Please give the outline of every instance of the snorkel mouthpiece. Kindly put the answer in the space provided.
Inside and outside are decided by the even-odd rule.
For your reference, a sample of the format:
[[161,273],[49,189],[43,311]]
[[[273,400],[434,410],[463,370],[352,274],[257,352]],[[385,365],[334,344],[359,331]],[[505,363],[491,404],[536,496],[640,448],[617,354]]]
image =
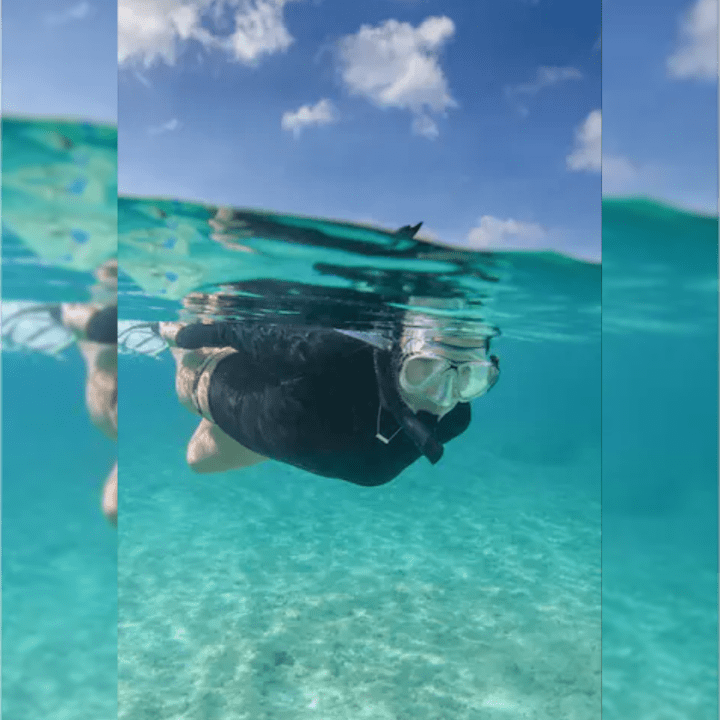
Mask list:
[[444,452],[444,448],[432,435],[419,419],[408,410],[408,414],[404,414],[400,422],[404,431],[410,438],[419,450],[433,465],[438,463],[442,457]]

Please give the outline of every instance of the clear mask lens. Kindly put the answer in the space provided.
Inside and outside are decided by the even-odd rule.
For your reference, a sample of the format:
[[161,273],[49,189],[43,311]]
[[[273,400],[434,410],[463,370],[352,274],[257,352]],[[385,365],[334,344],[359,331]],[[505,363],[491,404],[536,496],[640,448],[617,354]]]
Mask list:
[[428,389],[425,396],[440,407],[448,407],[457,402],[456,391],[456,377],[454,372],[451,370],[440,377],[435,385]]
[[400,385],[408,393],[421,395],[441,406],[446,406],[454,402],[474,399],[486,393],[497,379],[498,371],[493,362],[485,360],[479,360],[462,363],[453,363],[443,358],[411,357],[406,360],[402,367],[400,375]]
[[457,371],[458,377],[458,391],[462,399],[466,398],[470,399],[481,396],[489,390],[497,379],[498,371],[494,364],[490,363],[486,363],[478,364],[474,363],[459,367]]
[[403,367],[402,374],[403,378],[408,389],[414,388],[420,390],[430,386],[436,382],[444,372],[450,368],[450,364],[445,360],[434,358],[429,358],[417,357],[408,359]]

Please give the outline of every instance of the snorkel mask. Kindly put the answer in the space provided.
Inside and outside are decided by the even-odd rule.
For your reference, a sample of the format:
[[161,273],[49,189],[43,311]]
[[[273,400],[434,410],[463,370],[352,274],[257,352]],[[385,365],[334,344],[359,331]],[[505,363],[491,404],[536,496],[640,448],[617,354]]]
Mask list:
[[378,439],[387,444],[391,439],[380,435],[380,414],[384,408],[392,414],[406,435],[433,465],[443,457],[443,446],[435,437],[432,429],[421,420],[402,397],[401,393],[416,398],[426,398],[442,411],[439,415],[445,415],[459,402],[467,402],[484,394],[495,385],[499,376],[498,358],[488,355],[490,338],[498,335],[499,331],[491,326],[475,327],[472,335],[468,335],[467,328],[436,318],[408,312],[406,316],[407,323],[400,333],[392,339],[383,333],[337,330],[342,334],[353,337],[374,347],[373,360],[381,401],[378,418]]
[[482,338],[472,344],[459,338],[440,336],[428,328],[408,330],[402,349],[402,358],[398,376],[400,387],[409,395],[426,399],[441,408],[451,408],[459,402],[469,402],[487,393],[497,382],[499,375],[499,363],[496,356],[488,356],[489,338]]

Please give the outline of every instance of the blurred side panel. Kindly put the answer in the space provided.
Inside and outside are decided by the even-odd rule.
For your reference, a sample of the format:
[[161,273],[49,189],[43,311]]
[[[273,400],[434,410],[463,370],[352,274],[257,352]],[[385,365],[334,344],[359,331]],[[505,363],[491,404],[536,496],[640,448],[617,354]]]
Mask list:
[[7,0],[3,1],[2,166],[2,716],[7,719],[62,718],[69,720],[109,720],[117,716],[117,544],[111,500],[117,477],[117,110],[117,4],[109,1],[50,3],[33,0]]
[[603,5],[603,320],[602,387],[603,429],[603,717],[607,719],[707,720],[718,717],[718,48],[718,0],[660,0],[649,14],[645,2],[610,0]]

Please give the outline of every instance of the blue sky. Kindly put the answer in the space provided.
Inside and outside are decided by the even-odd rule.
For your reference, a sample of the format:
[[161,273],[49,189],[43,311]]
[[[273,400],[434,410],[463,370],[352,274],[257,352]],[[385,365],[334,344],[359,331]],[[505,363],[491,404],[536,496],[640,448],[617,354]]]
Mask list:
[[[600,98],[599,7],[562,0],[510,0],[494,4],[433,0],[294,0],[246,3],[242,0],[120,0],[119,49],[116,44],[115,0],[5,0],[3,7],[3,112],[71,116],[104,121],[116,120],[118,49],[120,57],[120,180],[123,191],[139,194],[161,194],[395,225],[424,220],[428,229],[444,240],[494,245],[550,246],[592,258],[599,252],[598,165],[600,142]],[[716,0],[659,0],[651,14],[644,0],[606,1],[603,10],[603,110],[604,192],[608,195],[646,194],[699,210],[714,211],[717,203],[717,85],[711,64],[717,36]]]
[[603,91],[602,95],[603,125],[603,194],[608,195],[644,194],[704,212],[717,212],[718,143],[717,88],[717,0],[656,0],[650,12],[647,0],[612,0],[603,6]]
[[52,115],[115,123],[117,118],[117,0],[2,0],[2,52],[3,56],[2,89],[2,109],[5,114]]
[[444,241],[481,247],[552,248],[597,260],[600,250],[600,145],[599,141],[600,79],[600,4],[565,0],[505,0],[497,4],[457,0],[173,0],[119,0],[119,178],[121,193],[159,195],[399,226],[424,220],[428,233]]

